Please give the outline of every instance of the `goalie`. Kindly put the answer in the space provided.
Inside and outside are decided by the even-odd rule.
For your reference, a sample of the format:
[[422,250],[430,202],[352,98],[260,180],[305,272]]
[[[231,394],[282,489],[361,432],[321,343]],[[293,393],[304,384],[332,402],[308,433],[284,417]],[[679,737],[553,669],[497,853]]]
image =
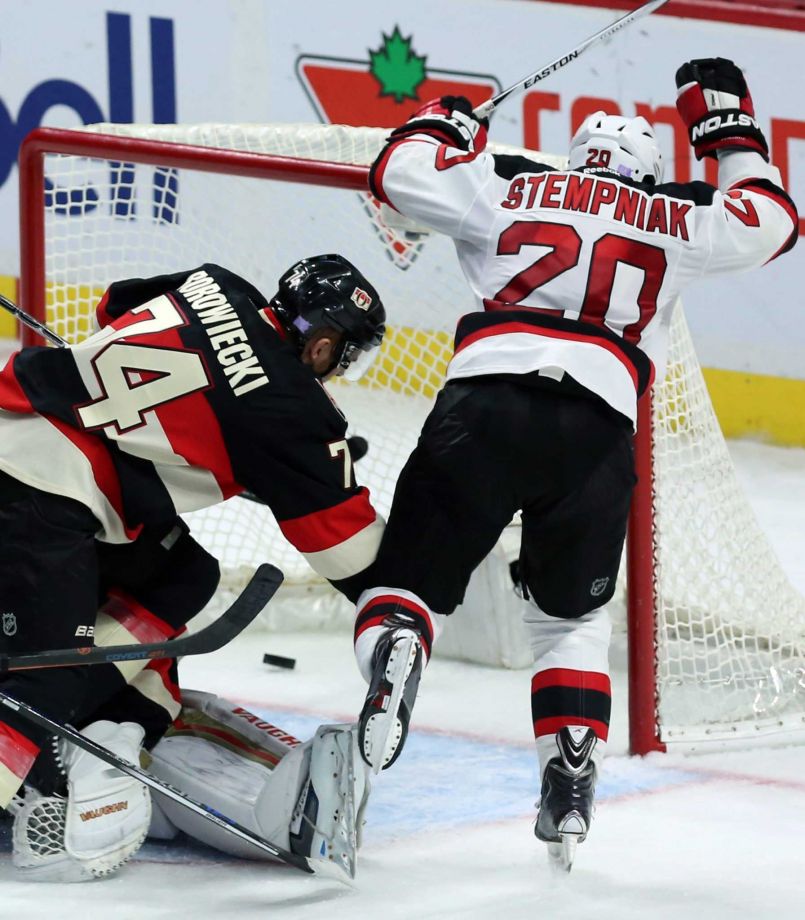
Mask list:
[[[177,714],[169,725],[167,710],[156,702],[154,686],[164,681],[145,670],[81,732],[86,736],[131,758],[142,736],[161,738],[151,749],[143,749],[139,760],[152,774],[282,848],[302,856],[333,861],[350,877],[354,877],[364,813],[370,792],[368,770],[358,752],[356,725],[322,725],[306,743],[240,706],[200,691],[183,691],[172,711]],[[148,803],[148,790],[66,742],[53,749],[69,795],[42,796],[38,791],[12,801],[14,863],[38,881],[82,881],[106,875],[136,838],[172,840],[181,832],[209,846],[243,859],[266,859],[266,853],[156,792]],[[125,817],[106,823],[99,819],[107,812]]]

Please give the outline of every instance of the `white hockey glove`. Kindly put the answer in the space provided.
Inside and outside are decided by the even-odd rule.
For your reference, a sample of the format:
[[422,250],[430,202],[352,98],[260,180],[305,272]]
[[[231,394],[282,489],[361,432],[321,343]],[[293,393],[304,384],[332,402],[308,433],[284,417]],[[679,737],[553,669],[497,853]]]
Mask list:
[[[60,742],[60,754],[67,776],[68,798],[56,795],[42,796],[29,789],[24,802],[14,819],[12,862],[29,880],[36,881],[74,882],[104,877],[115,871],[135,854],[145,840],[151,816],[150,791],[138,781],[111,768],[93,755],[68,743]],[[128,762],[138,766],[144,731],[138,724],[98,721],[86,727],[81,733]]]
[[406,123],[392,131],[388,141],[394,141],[416,134],[427,134],[444,144],[472,153],[479,153],[485,148],[487,141],[488,119],[478,119],[474,116],[471,102],[464,96],[445,96],[430,101],[418,109]]

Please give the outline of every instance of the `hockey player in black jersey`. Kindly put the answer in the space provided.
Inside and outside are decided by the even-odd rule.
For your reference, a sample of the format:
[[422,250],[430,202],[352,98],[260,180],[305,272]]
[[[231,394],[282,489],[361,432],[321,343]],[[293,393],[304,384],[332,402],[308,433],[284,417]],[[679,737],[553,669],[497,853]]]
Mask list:
[[607,656],[610,630],[606,607],[614,592],[635,476],[631,441],[638,398],[664,369],[671,312],[681,290],[701,277],[759,267],[792,247],[798,234],[797,212],[772,165],[743,74],[733,62],[718,58],[689,62],[677,72],[678,106],[697,156],[718,158],[719,188],[701,182],[664,183],[662,158],[649,122],[598,112],[586,119],[571,142],[569,169],[557,170],[532,158],[485,153],[487,125],[475,119],[468,99],[447,97],[428,103],[392,133],[371,171],[374,195],[408,219],[452,237],[477,310],[460,319],[445,385],[399,478],[383,541],[372,573],[374,586],[359,597],[355,630],[355,656],[369,687],[361,718],[362,753],[376,771],[393,763],[403,746],[420,677],[444,620],[461,601],[470,576],[516,513],[522,512],[521,583],[530,603],[527,619],[534,663],[530,702],[543,788],[535,834],[567,869],[590,827],[594,788],[608,737],[611,691]]
[[[113,283],[97,307],[98,333],[69,348],[28,347],[13,355],[0,375],[0,606],[4,614],[0,650],[11,655],[87,644],[93,634],[100,645],[156,641],[175,636],[212,596],[219,580],[218,563],[192,537],[178,514],[215,504],[248,489],[271,508],[286,538],[304,554],[314,569],[355,601],[361,572],[373,561],[383,528],[366,491],[355,483],[346,440],[346,420],[321,384],[335,373],[351,376],[375,353],[384,335],[385,312],[377,292],[352,264],[337,254],[299,260],[280,278],[277,293],[270,301],[244,279],[212,263],[175,274]],[[63,745],[55,758],[50,739],[4,708],[0,729],[0,807],[6,806],[35,763],[30,783],[37,788],[15,820],[14,862],[35,878],[89,878],[111,872],[137,850],[148,824],[149,800],[145,789],[123,777],[103,788],[103,764]],[[1,679],[2,691],[31,704],[58,721],[71,722],[120,755],[136,761],[143,741],[143,727],[126,720],[126,698],[148,685],[152,704],[172,717],[179,708],[174,666],[162,661],[18,672]],[[87,842],[78,813],[98,813]]]

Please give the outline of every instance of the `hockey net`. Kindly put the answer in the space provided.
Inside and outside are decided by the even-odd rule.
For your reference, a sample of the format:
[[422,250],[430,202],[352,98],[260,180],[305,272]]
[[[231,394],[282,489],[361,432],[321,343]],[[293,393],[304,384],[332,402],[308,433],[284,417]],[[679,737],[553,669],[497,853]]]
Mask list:
[[[366,188],[366,168],[382,145],[385,130],[313,125],[153,126],[107,124],[76,131],[38,130],[25,143],[21,154],[22,304],[71,342],[89,333],[96,300],[112,280],[178,271],[211,260],[242,274],[270,297],[280,274],[299,257],[336,250],[352,260],[376,286],[388,310],[389,329],[379,360],[359,385],[334,382],[332,392],[349,420],[349,432],[367,438],[371,448],[356,470],[382,514],[388,512],[397,475],[415,443],[422,423],[443,378],[457,318],[469,308],[469,296],[448,238],[390,227]],[[805,600],[790,586],[740,489],[679,307],[674,316],[667,377],[653,394],[653,446],[644,441],[641,495],[635,502],[639,525],[630,529],[630,621],[632,748],[640,752],[678,741],[689,747],[705,740],[750,740],[805,732]],[[283,539],[269,510],[238,497],[188,517],[195,535],[223,564],[222,593],[238,590],[259,562],[270,560],[287,574],[281,598],[267,607],[264,623],[270,628],[351,626],[351,610]],[[491,587],[491,607],[512,648],[527,648],[505,576]],[[561,166],[559,157],[540,157]],[[516,524],[507,539],[516,541]]]

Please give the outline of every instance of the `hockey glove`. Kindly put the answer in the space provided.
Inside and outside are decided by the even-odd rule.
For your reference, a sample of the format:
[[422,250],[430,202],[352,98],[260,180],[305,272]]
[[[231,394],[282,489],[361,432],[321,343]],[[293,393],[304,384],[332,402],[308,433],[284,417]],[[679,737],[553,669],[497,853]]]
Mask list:
[[677,108],[689,132],[689,136],[697,159],[708,156],[716,159],[718,151],[744,150],[758,152],[768,161],[768,145],[755,119],[752,99],[741,69],[730,60],[722,58],[694,60],[681,66],[676,74],[676,84],[678,89]]
[[464,96],[445,96],[430,101],[418,109],[405,124],[394,130],[389,137],[390,142],[416,134],[428,134],[440,142],[471,153],[479,153],[485,148],[487,140],[488,119],[478,119],[474,116],[471,102]]

